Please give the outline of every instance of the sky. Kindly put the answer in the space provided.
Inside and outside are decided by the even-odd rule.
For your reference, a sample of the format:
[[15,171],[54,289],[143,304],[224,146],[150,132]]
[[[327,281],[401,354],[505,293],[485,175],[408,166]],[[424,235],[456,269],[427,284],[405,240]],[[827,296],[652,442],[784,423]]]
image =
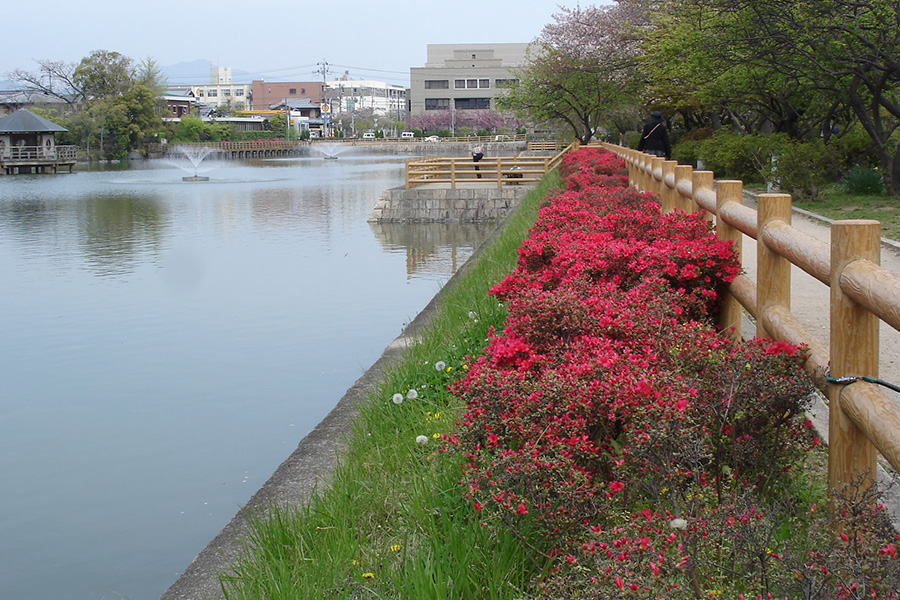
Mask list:
[[[436,2],[405,0],[333,0],[321,3],[274,0],[255,2],[224,0],[209,2],[159,0],[148,2],[98,0],[82,3],[71,0],[34,0],[30,2],[10,2],[3,8],[4,38],[0,46],[0,82],[14,69],[38,72],[37,60],[59,60],[76,63],[95,50],[116,51],[137,61],[153,58],[162,67],[206,59],[214,66],[231,67],[233,72],[244,71],[269,81],[308,81],[321,79],[320,63],[328,62],[328,79],[340,78],[347,70],[351,79],[373,79],[408,86],[410,67],[425,66],[427,44],[531,42],[562,6],[576,5],[552,0],[463,0]],[[171,85],[207,83],[209,76],[208,68],[197,73],[197,81],[169,81]]]

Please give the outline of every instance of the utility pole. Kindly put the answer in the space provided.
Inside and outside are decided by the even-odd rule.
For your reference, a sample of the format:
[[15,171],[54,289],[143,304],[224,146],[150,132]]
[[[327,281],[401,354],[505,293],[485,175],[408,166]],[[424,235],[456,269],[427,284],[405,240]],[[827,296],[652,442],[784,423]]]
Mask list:
[[[329,67],[329,63],[323,59],[322,62],[316,64],[320,67],[314,72],[321,74],[323,78],[322,99],[323,104],[329,101],[326,97],[327,74],[330,72]],[[323,138],[327,133],[327,125],[328,121],[326,116],[326,131],[323,131]]]

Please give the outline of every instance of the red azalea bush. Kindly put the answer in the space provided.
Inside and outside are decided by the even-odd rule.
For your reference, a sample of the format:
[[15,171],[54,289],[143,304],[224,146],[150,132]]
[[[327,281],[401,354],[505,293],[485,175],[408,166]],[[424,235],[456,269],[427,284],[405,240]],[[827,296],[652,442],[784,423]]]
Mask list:
[[[492,516],[514,529],[526,519],[539,525],[545,537],[535,543],[557,559],[543,583],[547,597],[701,597],[710,586],[697,565],[720,564],[726,555],[737,565],[737,544],[758,568],[760,547],[776,554],[774,509],[762,508],[772,489],[785,486],[803,448],[811,446],[802,412],[812,387],[801,368],[805,353],[786,343],[757,340],[733,346],[711,326],[720,290],[740,270],[730,246],[717,240],[702,217],[677,212],[663,215],[653,198],[609,181],[624,176],[624,165],[611,153],[590,149],[568,154],[561,166],[565,187],[544,207],[519,251],[518,267],[491,292],[507,304],[509,314],[503,332],[492,332],[487,347],[463,379],[450,388],[468,405],[457,434],[449,438],[463,455],[466,493],[485,520]],[[771,589],[778,577],[769,574],[750,578],[735,588],[747,593]],[[746,522],[756,523],[755,533],[727,537]],[[800,567],[784,580],[805,580]]]

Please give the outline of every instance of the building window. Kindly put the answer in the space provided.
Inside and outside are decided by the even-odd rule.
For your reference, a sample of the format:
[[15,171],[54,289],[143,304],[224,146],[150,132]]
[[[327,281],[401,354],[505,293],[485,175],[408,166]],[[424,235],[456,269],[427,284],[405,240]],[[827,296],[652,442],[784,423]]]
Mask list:
[[512,87],[518,85],[518,79],[495,79],[495,87]]
[[425,110],[444,110],[450,108],[450,98],[425,98]]
[[209,97],[217,97],[217,90],[208,90],[207,95]]
[[224,89],[223,92],[223,96],[231,96],[231,89]]
[[449,89],[449,80],[424,80],[424,89]]
[[204,95],[204,90],[201,89],[200,91],[199,89],[197,93],[198,97],[203,97]]
[[235,96],[243,96],[244,94],[244,90],[242,89],[236,89],[234,93]]
[[297,93],[297,89],[295,88],[290,88],[289,91],[289,95],[296,95]]
[[460,110],[477,109],[490,109],[490,98],[457,98],[455,101],[455,108]]
[[455,89],[483,89],[490,88],[490,79],[456,79],[454,82]]

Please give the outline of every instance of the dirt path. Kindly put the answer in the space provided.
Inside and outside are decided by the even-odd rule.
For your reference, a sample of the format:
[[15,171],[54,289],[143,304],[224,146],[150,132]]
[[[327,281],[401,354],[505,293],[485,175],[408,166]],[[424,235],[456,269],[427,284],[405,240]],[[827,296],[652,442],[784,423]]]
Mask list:
[[[829,288],[797,267],[791,266],[791,311],[811,335],[818,337],[827,349],[829,341]],[[900,332],[881,322],[880,334],[879,378],[900,386]],[[792,225],[799,230],[830,245],[829,220],[815,215],[808,216],[795,210],[792,216]],[[883,472],[878,479],[885,494],[884,500],[896,527],[900,526],[900,486]],[[747,275],[755,282],[757,274],[756,241],[744,235],[742,251],[742,264]],[[882,243],[881,265],[895,273],[900,273],[900,243]],[[819,402],[812,410],[813,421],[820,436],[827,442],[827,429],[828,417],[826,404]],[[900,409],[900,395],[887,388],[883,389]],[[745,319],[744,337],[754,336],[754,327],[748,327]],[[756,209],[755,199],[747,197],[744,203]]]
[[[792,312],[810,333],[818,337],[828,348],[829,332],[829,288],[797,267],[791,267],[791,306]],[[882,322],[880,332],[880,365],[879,378],[900,385],[900,333]],[[827,218],[811,218],[795,211],[792,217],[792,225],[799,230],[826,243],[830,243],[830,231]],[[743,243],[742,263],[746,272],[751,279],[756,281],[756,241],[745,235]],[[886,245],[882,246],[881,265],[895,273],[900,273],[900,243],[897,248]],[[745,203],[755,209],[755,201],[749,198]],[[896,399],[900,404],[900,395],[896,395]]]

